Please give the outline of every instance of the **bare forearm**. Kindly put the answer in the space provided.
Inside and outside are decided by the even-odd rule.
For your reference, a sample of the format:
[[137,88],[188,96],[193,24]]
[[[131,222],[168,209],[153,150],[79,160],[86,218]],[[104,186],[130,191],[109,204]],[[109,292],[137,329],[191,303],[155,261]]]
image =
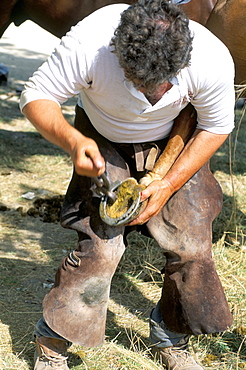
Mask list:
[[215,134],[202,130],[196,130],[194,134],[187,144],[174,164],[166,175],[163,180],[169,183],[172,189],[173,193],[180,189],[212,156],[223,143],[229,135],[219,135]]
[[104,160],[99,151],[95,141],[85,136],[67,122],[63,115],[59,106],[55,102],[48,100],[38,100],[27,104],[22,111],[28,119],[45,138],[54,144],[58,145],[68,153],[71,157],[75,166],[76,171],[79,175],[94,176],[98,176],[104,172],[105,168]]
[[35,127],[41,134],[41,135],[54,144],[58,145],[71,155],[71,150],[72,152],[74,146],[74,142],[80,138],[81,134],[68,123],[65,119],[63,115],[59,106],[55,102],[48,100],[37,100],[39,101],[34,101],[28,104],[23,108],[23,112],[28,119]]
[[197,130],[188,142],[175,162],[162,179],[159,173],[155,174],[155,172],[152,173],[153,176],[146,177],[146,181],[150,181],[146,189],[142,192],[141,201],[148,199],[148,203],[143,213],[138,216],[130,225],[141,224],[148,221],[152,217],[158,214],[172,195],[177,191],[202,167],[222,144],[226,139],[228,135],[216,135],[205,131]]

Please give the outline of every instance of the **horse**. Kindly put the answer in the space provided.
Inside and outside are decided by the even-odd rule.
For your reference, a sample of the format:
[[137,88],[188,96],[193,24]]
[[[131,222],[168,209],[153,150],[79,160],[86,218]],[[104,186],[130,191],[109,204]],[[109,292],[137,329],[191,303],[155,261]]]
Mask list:
[[246,84],[246,21],[246,11],[245,0],[218,0],[209,17],[206,23],[206,27],[220,39],[223,41],[230,51],[235,64],[235,84],[239,85]]
[[[94,11],[106,5],[125,2],[120,0],[41,0],[37,1],[33,0],[0,0],[0,38],[12,21],[17,26],[18,26],[27,20],[31,20],[49,32],[60,38],[74,25],[81,20]],[[189,18],[194,20],[204,25],[206,22],[217,0],[190,0],[188,3],[180,5]],[[136,0],[125,0],[126,3],[130,5],[136,2]]]
[[[125,2],[121,0],[38,0],[40,1],[32,0],[0,0],[0,38],[12,22],[17,26],[28,20],[32,21],[59,38],[61,38],[71,27],[94,11],[107,5]],[[130,5],[137,1],[135,0],[127,0],[126,3]]]
[[180,7],[188,17],[188,18],[197,22],[205,26],[208,19],[217,1],[218,0],[190,0],[188,3],[179,5]]
[[[0,0],[0,38],[12,21],[17,26],[27,20],[31,20],[54,35],[60,38],[75,24],[97,9],[107,5],[125,2],[120,0],[18,0]],[[245,0],[191,0],[187,3],[179,5],[189,18],[205,26],[219,38],[223,41],[230,51],[234,60],[236,68],[236,73],[235,84],[242,84],[246,79],[246,48],[245,44],[246,34],[246,13]],[[136,0],[125,0],[126,3],[130,5],[136,2]],[[182,2],[177,0],[177,3]]]

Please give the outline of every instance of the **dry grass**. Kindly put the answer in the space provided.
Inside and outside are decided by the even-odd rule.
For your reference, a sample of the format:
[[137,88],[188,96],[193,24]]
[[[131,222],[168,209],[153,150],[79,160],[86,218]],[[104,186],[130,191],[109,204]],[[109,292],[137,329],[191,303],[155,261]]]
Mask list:
[[[61,259],[76,243],[76,235],[68,230],[63,230],[57,223],[51,224],[43,223],[40,219],[24,216],[24,210],[31,206],[32,201],[22,198],[22,194],[28,191],[34,192],[36,197],[64,194],[70,179],[72,168],[70,160],[62,151],[48,143],[28,124],[18,111],[16,96],[6,99],[6,88],[2,89],[0,132],[1,137],[0,146],[0,175],[1,179],[0,204],[8,207],[8,211],[0,212],[1,223],[0,282],[1,286],[0,299],[1,314],[0,319],[0,370],[32,370],[33,343],[32,328],[42,311],[41,302],[47,290],[46,286],[53,281],[55,271]],[[238,111],[237,128],[233,134],[213,158],[211,168],[222,186],[224,195],[224,209],[214,224],[214,256],[219,274],[235,319],[231,329],[224,333],[191,338],[192,352],[197,353],[205,368],[214,369],[235,370],[246,369],[246,270],[245,266],[246,248],[246,221],[245,217],[246,205],[246,119],[241,119]],[[106,333],[106,341],[103,346],[92,349],[86,349],[75,345],[71,347],[70,367],[74,370],[149,370],[163,368],[152,358],[148,338],[148,314],[159,298],[163,279],[161,272],[164,262],[162,253],[153,241],[136,233],[129,235],[129,245],[113,278]],[[68,118],[72,119],[73,112],[72,103],[64,108]]]

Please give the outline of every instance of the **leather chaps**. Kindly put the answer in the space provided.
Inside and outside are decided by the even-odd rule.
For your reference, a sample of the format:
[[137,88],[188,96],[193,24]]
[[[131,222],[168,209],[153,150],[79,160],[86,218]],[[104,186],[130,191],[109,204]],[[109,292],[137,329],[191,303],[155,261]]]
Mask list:
[[[166,258],[165,274],[160,307],[163,320],[169,330],[186,334],[195,334],[220,332],[225,330],[232,324],[232,318],[212,257],[212,222],[221,210],[222,204],[222,193],[219,185],[206,164],[169,200],[160,214],[152,218],[147,224],[148,231],[161,247]],[[104,341],[107,307],[109,297],[111,280],[125,249],[124,238],[127,227],[121,226],[111,227],[102,222],[98,212],[100,199],[91,191],[91,178],[79,176],[74,172],[66,195],[61,214],[61,223],[63,227],[76,230],[78,234],[78,244],[77,249],[64,258],[57,272],[54,286],[44,299],[43,304],[45,321],[55,332],[70,341],[88,347],[96,346]],[[140,178],[143,174],[137,174],[132,162],[132,158],[127,158],[126,152],[101,136],[93,127],[83,110],[77,106],[75,127],[85,135],[95,140],[106,162],[106,169],[110,181],[123,180],[131,176]]]

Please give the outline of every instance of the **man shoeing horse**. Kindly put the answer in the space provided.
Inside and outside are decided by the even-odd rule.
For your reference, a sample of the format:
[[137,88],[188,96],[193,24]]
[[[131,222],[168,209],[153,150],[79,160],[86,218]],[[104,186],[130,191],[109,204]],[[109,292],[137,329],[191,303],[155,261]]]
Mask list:
[[[165,0],[141,0],[130,6],[124,4],[111,5],[98,10],[80,22],[68,32],[54,52],[26,84],[20,103],[22,111],[43,136],[69,153],[74,165],[74,173],[64,201],[61,217],[62,226],[76,230],[78,234],[78,246],[62,262],[57,272],[54,286],[43,300],[43,316],[35,326],[36,350],[35,370],[68,370],[66,350],[71,342],[90,347],[103,343],[111,279],[124,252],[126,233],[134,227],[155,239],[165,255],[164,270],[165,275],[161,297],[150,316],[150,341],[155,352],[159,354],[162,362],[169,370],[201,370],[202,366],[195,361],[188,350],[189,336],[225,331],[231,325],[232,319],[228,304],[212,258],[212,222],[221,210],[222,196],[220,187],[209,169],[209,159],[225,141],[234,126],[234,66],[228,50],[217,38],[201,25],[189,20],[178,7]],[[99,199],[91,190],[92,178],[106,173],[111,182],[133,177],[146,186],[141,195],[141,202],[147,201],[146,209],[126,226],[111,226],[104,223],[99,216]],[[175,151],[176,140],[191,122],[194,127],[184,144],[182,150],[170,164],[167,172],[163,173],[162,155],[167,147]],[[62,114],[60,105],[77,93],[79,97],[74,126],[70,125]]]

